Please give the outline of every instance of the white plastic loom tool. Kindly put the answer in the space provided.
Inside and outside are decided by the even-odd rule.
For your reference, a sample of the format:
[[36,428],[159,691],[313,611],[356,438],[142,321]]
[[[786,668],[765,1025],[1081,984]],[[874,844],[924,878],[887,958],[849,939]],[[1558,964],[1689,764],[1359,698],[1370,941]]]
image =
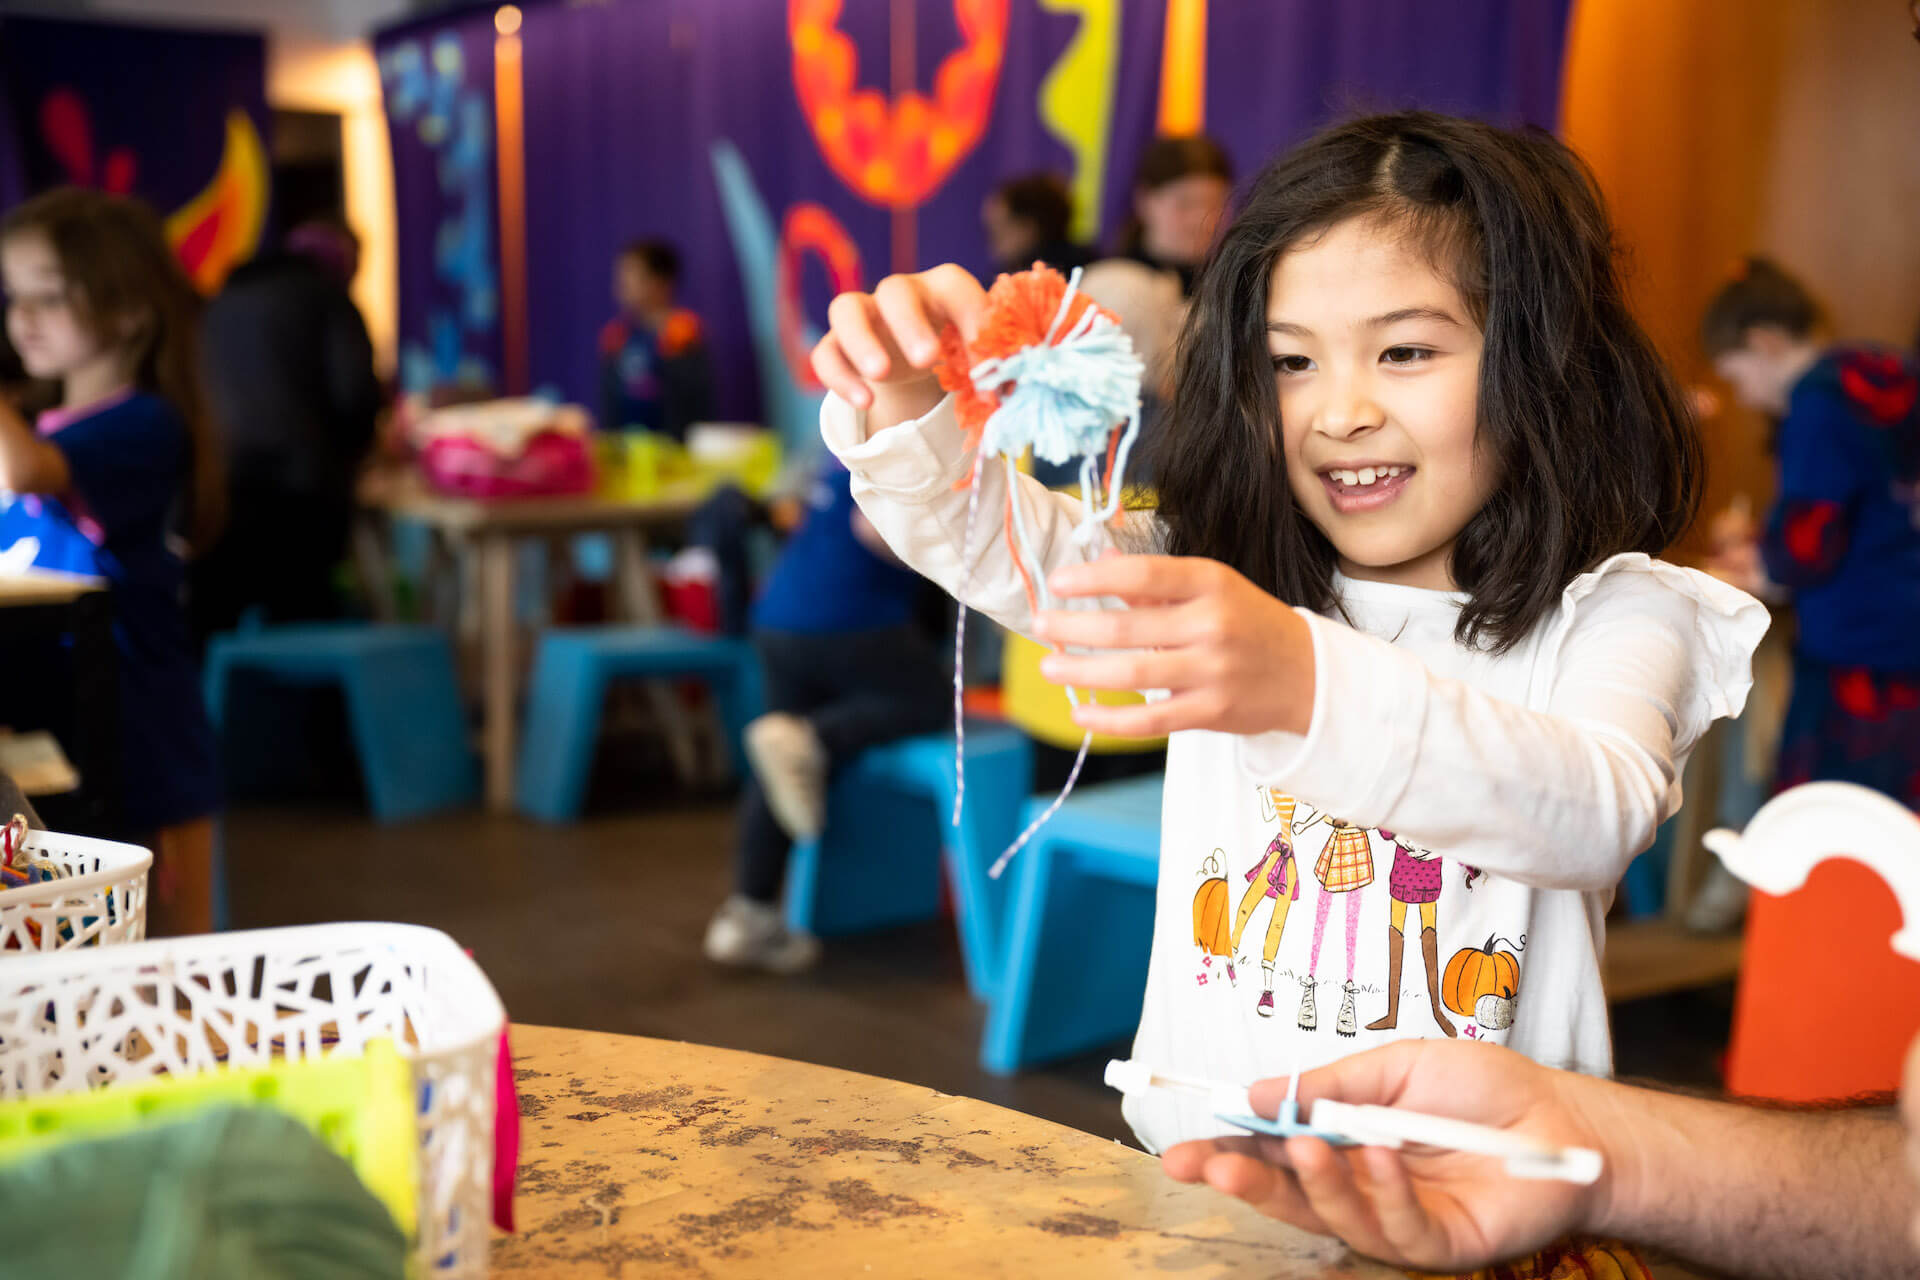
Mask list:
[[1803,886],[1814,866],[1830,857],[1851,857],[1878,873],[1891,888],[1901,910],[1901,927],[1890,940],[1895,953],[1920,961],[1920,817],[1882,794],[1848,782],[1813,782],[1786,790],[1761,806],[1741,835],[1725,829],[1709,832],[1703,840],[1735,876],[1755,888],[1780,896]]
[[1599,1178],[1603,1165],[1601,1153],[1587,1148],[1558,1146],[1468,1122],[1391,1107],[1345,1104],[1326,1099],[1312,1104],[1309,1121],[1298,1119],[1298,1105],[1289,1096],[1276,1120],[1254,1115],[1245,1088],[1157,1071],[1145,1062],[1114,1060],[1106,1067],[1106,1084],[1127,1094],[1161,1089],[1206,1100],[1219,1120],[1245,1130],[1278,1137],[1316,1137],[1337,1146],[1430,1147],[1502,1159],[1509,1174],[1517,1178],[1560,1181],[1589,1186]]

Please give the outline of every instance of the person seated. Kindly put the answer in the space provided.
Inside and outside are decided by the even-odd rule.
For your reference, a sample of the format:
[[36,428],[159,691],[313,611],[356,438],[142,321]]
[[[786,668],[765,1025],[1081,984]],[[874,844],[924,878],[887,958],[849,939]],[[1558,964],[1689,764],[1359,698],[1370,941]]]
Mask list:
[[713,417],[714,381],[701,323],[696,313],[675,304],[681,265],[679,252],[664,240],[635,240],[620,251],[614,263],[613,294],[620,310],[600,331],[602,429],[647,430],[684,442],[690,425]]
[[990,254],[998,271],[1012,273],[1028,269],[1038,260],[1066,275],[1093,260],[1091,249],[1070,239],[1070,229],[1074,214],[1072,195],[1065,181],[1053,173],[1037,172],[1006,180],[987,196],[982,206],[981,219]]

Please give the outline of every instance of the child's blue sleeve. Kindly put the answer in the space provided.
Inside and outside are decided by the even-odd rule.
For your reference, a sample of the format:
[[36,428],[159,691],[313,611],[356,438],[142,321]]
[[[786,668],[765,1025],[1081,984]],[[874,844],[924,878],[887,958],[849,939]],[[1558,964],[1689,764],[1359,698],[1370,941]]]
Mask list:
[[74,422],[47,439],[64,453],[72,475],[71,488],[110,537],[131,525],[164,517],[176,501],[188,461],[189,446],[185,424],[164,402],[149,396],[137,396],[127,402]]
[[1779,491],[1759,545],[1770,580],[1793,589],[1819,585],[1837,571],[1848,549],[1856,504],[1871,485],[1875,465],[1871,442],[1863,438],[1866,429],[1837,394],[1799,395],[1779,431]]

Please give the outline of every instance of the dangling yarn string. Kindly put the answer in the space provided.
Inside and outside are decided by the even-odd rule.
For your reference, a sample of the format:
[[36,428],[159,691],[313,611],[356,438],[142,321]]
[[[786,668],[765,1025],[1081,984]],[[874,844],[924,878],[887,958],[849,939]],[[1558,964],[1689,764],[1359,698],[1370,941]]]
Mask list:
[[[1140,384],[1144,366],[1117,320],[1079,292],[1080,270],[1063,282],[1053,270],[1037,265],[1032,271],[1001,277],[988,293],[988,313],[975,342],[1000,349],[967,364],[969,352],[954,333],[944,335],[940,382],[956,396],[956,411],[975,451],[968,511],[962,541],[963,574],[959,594],[964,596],[975,568],[972,547],[980,484],[987,455],[999,453],[1006,467],[1008,492],[1002,528],[1031,614],[1053,606],[1018,497],[1017,455],[1030,448],[1037,459],[1059,465],[1078,457],[1082,514],[1073,531],[1073,543],[1084,552],[1093,546],[1102,525],[1121,519],[1125,469],[1139,428]],[[951,821],[958,826],[964,802],[964,664],[965,605],[956,619],[955,649],[956,798]],[[1064,804],[1082,771],[1093,737],[1087,732],[1060,793],[994,862],[988,874],[997,879],[1011,859]],[[1043,301],[1055,287],[1062,291],[1041,332]],[[1076,689],[1064,689],[1070,705],[1081,705]]]

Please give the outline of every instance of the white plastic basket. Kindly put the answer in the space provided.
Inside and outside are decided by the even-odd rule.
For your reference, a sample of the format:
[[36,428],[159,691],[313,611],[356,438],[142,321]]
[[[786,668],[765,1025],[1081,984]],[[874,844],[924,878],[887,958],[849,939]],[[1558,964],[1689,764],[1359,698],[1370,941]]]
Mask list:
[[0,1098],[65,1092],[126,1080],[361,1051],[372,1038],[391,1037],[411,1063],[418,1092],[421,1159],[419,1266],[425,1275],[478,1278],[486,1274],[491,1211],[497,1054],[505,1013],[487,977],[444,933],[420,926],[369,923],[308,926],[159,940],[109,948],[23,957],[0,964]]
[[89,946],[141,941],[145,936],[148,876],[152,860],[151,852],[133,845],[39,831],[27,831],[21,846],[26,857],[60,864],[68,873],[66,878],[0,891],[0,963],[5,961],[7,951],[59,951]]

